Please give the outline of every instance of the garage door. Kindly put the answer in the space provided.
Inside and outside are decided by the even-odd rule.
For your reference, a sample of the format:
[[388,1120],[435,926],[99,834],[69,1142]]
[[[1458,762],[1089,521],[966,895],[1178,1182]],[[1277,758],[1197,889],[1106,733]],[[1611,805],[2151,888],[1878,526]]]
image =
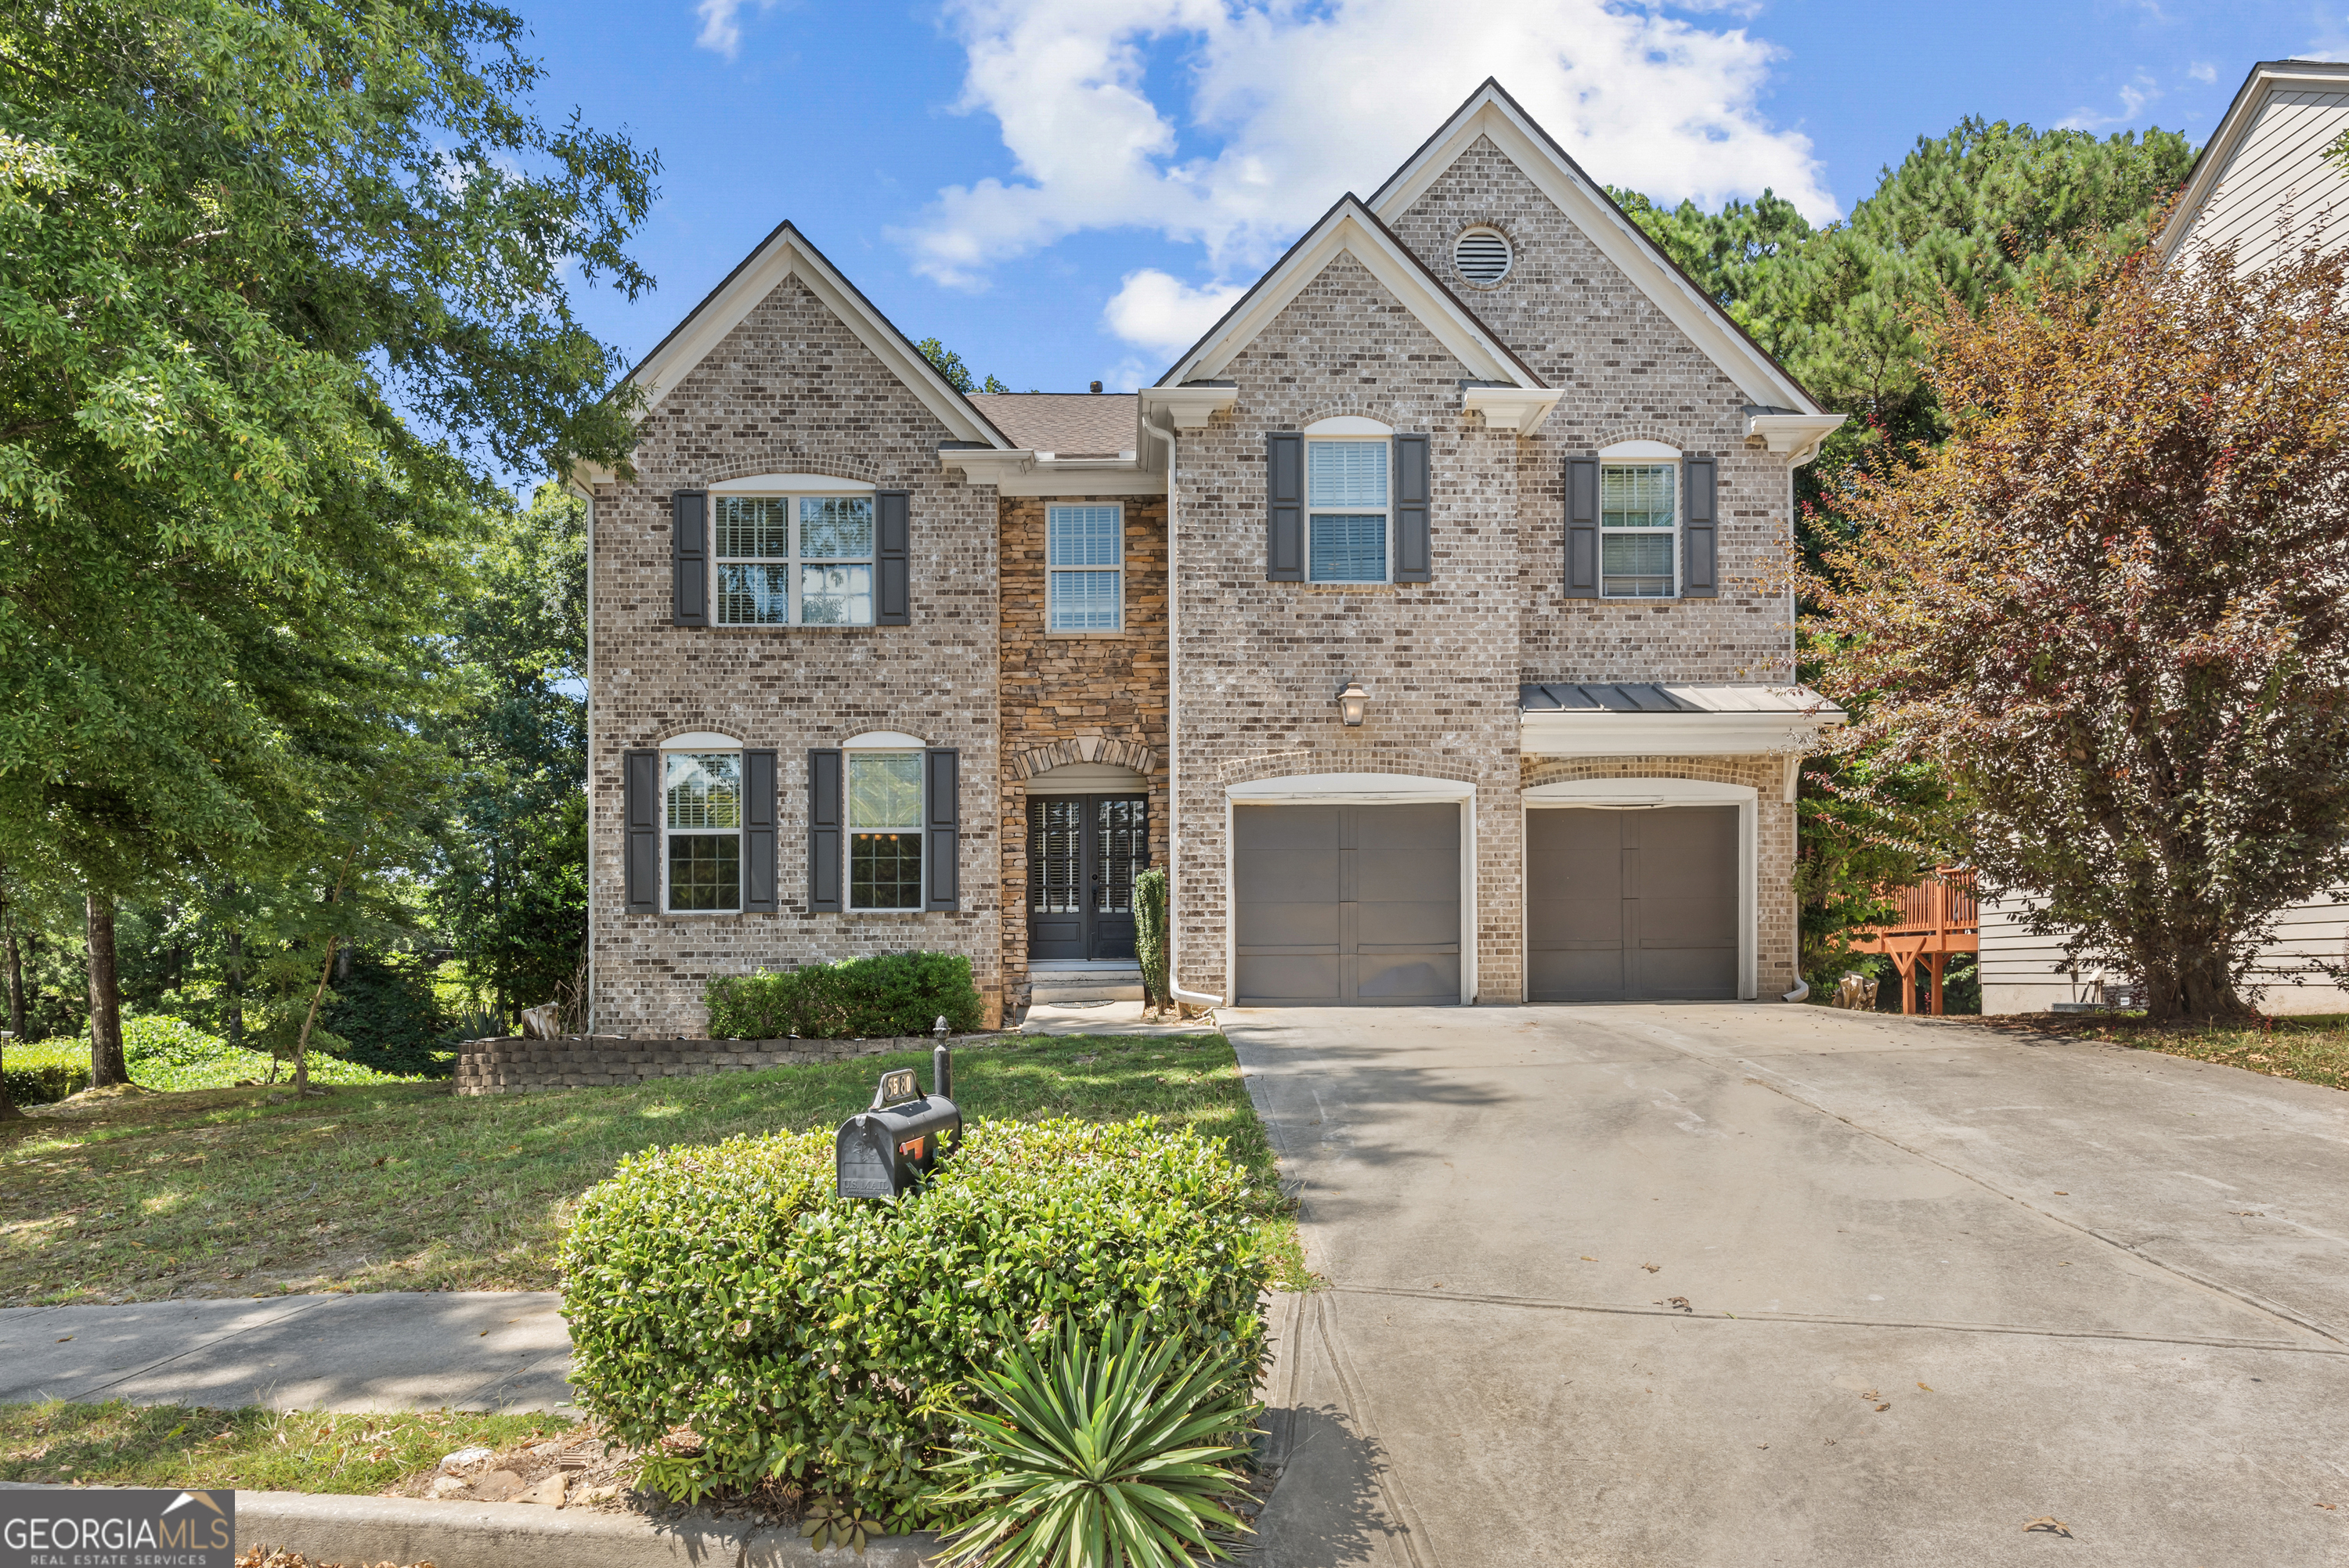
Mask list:
[[1461,990],[1460,807],[1450,803],[1425,804],[1236,806],[1233,810],[1237,998],[1241,1005],[1420,1005],[1458,1003]]
[[1735,999],[1739,986],[1739,861],[1737,807],[1722,806],[1644,809],[1538,809],[1527,812],[1527,903],[1528,995],[1535,1001]]

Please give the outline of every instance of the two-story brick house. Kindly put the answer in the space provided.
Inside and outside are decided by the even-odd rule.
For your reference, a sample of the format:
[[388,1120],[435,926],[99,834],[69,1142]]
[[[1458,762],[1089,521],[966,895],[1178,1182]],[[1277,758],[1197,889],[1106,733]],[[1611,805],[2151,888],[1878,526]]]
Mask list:
[[601,1033],[695,1034],[709,976],[912,948],[965,952],[995,1004],[1023,1006],[1037,966],[1131,959],[1131,879],[1147,863],[1172,868],[1174,984],[1195,1003],[1352,1005],[1774,996],[1796,985],[1792,788],[1796,759],[1839,714],[1795,685],[1785,558],[1794,469],[1837,423],[1670,263],[1495,84],[1487,83],[1368,201],[1346,195],[1158,383],[1137,393],[963,397],[789,223],[774,232],[634,373],[651,402],[630,479],[582,475],[591,503],[592,994]]

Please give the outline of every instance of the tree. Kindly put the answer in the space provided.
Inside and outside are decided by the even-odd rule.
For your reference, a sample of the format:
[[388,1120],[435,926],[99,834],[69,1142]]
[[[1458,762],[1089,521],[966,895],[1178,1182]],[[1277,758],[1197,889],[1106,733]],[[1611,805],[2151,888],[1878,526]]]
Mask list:
[[534,471],[589,458],[625,468],[634,402],[611,391],[620,362],[572,319],[565,276],[608,277],[632,298],[651,283],[622,248],[652,201],[653,158],[576,121],[550,131],[525,107],[541,76],[512,13],[471,0],[65,0],[0,19],[0,852],[52,856],[87,890],[98,1081],[112,1069],[110,918],[117,897],[160,875],[233,867],[306,810],[320,723],[413,724],[384,699],[387,682],[417,690],[415,652],[441,613],[492,466]]
[[916,347],[957,390],[967,395],[976,391],[990,395],[1008,393],[1011,389],[990,373],[982,385],[977,382],[959,355],[947,348],[939,339],[932,337],[922,340]]
[[470,975],[487,985],[510,1023],[519,1008],[554,998],[574,980],[586,938],[585,702],[585,510],[583,500],[550,482],[540,486],[528,510],[501,518],[477,562],[474,593],[461,614],[450,652],[464,697],[435,731],[458,763],[455,804],[437,895],[441,920]]
[[2245,278],[2224,250],[2157,271],[2148,252],[2104,266],[2085,286],[2016,290],[1977,314],[1953,294],[1932,326],[1929,386],[1953,423],[1950,440],[1880,475],[1859,475],[1839,503],[1859,526],[1808,587],[1819,611],[1810,628],[1825,688],[1867,696],[1872,707],[1844,741],[1933,767],[1952,789],[1973,859],[1987,884],[2035,896],[2034,930],[2075,933],[2074,951],[2112,958],[2141,978],[2155,1018],[2240,1015],[2239,984],[2282,909],[2349,878],[2349,313],[2341,308],[2349,260],[2311,248]]

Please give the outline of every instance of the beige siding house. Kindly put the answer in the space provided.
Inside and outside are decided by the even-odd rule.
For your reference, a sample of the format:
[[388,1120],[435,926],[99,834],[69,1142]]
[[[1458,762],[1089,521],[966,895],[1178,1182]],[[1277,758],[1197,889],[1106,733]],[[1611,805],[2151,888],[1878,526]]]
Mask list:
[[[2191,260],[2199,246],[2231,245],[2240,269],[2254,269],[2311,241],[2330,244],[2349,241],[2349,175],[2323,154],[2349,128],[2349,64],[2284,59],[2256,65],[2189,175],[2172,216],[2154,242],[2165,263]],[[2013,897],[1982,903],[1979,963],[1985,1014],[2044,1011],[2058,1003],[2095,1001],[2102,970],[2095,960],[2070,961],[2062,934],[2034,935],[2028,928],[2029,901]],[[2349,1011],[2349,994],[2318,966],[2349,962],[2349,903],[2332,896],[2281,912],[2274,936],[2247,981],[2272,1014]],[[2127,979],[2116,969],[2107,978],[2116,985]]]
[[1838,423],[1699,293],[1495,82],[1485,85],[1370,199],[1345,194],[1164,377],[1137,393],[962,397],[791,226],[781,227],[634,373],[651,401],[631,479],[590,473],[593,1026],[604,1034],[696,1035],[711,976],[918,948],[967,954],[999,1016],[1049,996],[1132,983],[1133,877],[1169,867],[1177,994],[1202,1006],[1321,1006],[1775,998],[1797,987],[1792,789],[1796,761],[1841,715],[1795,683],[1785,562],[1795,469]]

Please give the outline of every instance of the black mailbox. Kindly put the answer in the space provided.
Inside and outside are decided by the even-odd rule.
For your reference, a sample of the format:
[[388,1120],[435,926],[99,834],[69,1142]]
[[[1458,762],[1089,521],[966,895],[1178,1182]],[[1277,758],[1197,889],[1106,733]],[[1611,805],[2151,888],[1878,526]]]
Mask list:
[[842,1125],[835,1142],[837,1192],[840,1197],[891,1197],[906,1191],[957,1147],[963,1118],[951,1098],[951,1068],[947,1047],[935,1049],[933,1090],[922,1096],[913,1068],[884,1072],[871,1107]]

